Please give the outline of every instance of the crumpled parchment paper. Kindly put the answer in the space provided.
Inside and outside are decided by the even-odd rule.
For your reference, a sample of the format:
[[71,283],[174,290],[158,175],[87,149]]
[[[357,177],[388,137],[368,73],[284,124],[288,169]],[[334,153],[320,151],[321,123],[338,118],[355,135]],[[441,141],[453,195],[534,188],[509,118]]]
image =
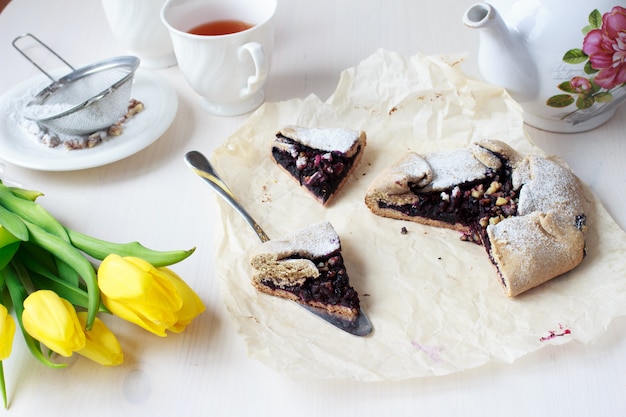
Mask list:
[[[588,255],[577,269],[511,300],[501,290],[496,273],[482,246],[461,241],[457,232],[374,216],[363,203],[366,188],[379,172],[409,150],[424,152],[445,148],[456,148],[487,137],[506,141],[521,152],[542,154],[524,134],[520,107],[501,89],[469,79],[458,69],[461,60],[420,55],[406,57],[381,49],[358,65],[343,72],[335,93],[324,103],[315,96],[264,105],[212,155],[212,161],[222,177],[270,237],[278,237],[317,221],[330,220],[340,236],[348,273],[376,330],[368,337],[358,338],[336,329],[291,302],[256,292],[250,283],[249,250],[259,241],[254,233],[232,208],[221,201],[217,241],[217,267],[225,304],[251,356],[295,378],[331,378],[370,381],[402,379],[446,374],[479,366],[491,361],[511,362],[546,345],[572,341],[589,342],[601,334],[615,316],[626,314],[626,272],[626,235],[609,216],[596,197],[588,189]],[[322,127],[345,127],[366,130],[368,142],[363,159],[335,201],[327,209],[321,206],[271,161],[270,150],[275,131],[288,124]]]

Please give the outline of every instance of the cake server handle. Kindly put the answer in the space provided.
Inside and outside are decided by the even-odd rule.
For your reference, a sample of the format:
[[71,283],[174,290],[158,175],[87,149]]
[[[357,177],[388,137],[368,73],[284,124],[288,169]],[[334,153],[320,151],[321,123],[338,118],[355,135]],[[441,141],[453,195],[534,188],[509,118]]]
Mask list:
[[185,159],[187,164],[192,170],[196,174],[204,180],[228,203],[237,211],[254,230],[262,242],[270,240],[266,233],[262,229],[258,223],[249,215],[225,183],[215,171],[210,163],[204,155],[197,151],[191,151],[186,154]]
[[[190,151],[185,156],[185,161],[192,171],[202,178],[206,182],[239,213],[254,230],[262,242],[270,240],[259,225],[247,212],[239,202],[225,183],[219,176],[205,156],[201,153],[197,151]],[[352,321],[345,320],[329,314],[326,310],[293,302],[323,320],[344,331],[356,336],[366,336],[373,332],[373,326],[362,308],[356,320]]]

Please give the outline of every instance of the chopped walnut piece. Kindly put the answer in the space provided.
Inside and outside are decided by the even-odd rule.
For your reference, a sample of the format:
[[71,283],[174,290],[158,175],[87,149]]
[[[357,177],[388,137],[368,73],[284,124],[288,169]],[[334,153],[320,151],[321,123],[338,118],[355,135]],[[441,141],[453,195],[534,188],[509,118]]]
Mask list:
[[506,198],[499,196],[498,196],[496,201],[495,204],[497,206],[502,206],[508,204],[509,200]]
[[120,136],[123,132],[123,130],[120,122],[117,123],[111,126],[107,129],[107,135],[112,136]]
[[92,148],[103,142],[107,136],[114,137],[122,135],[124,123],[134,116],[138,113],[144,110],[144,103],[135,99],[131,99],[128,105],[126,114],[119,119],[118,122],[101,131],[95,132],[88,136],[65,136],[51,132],[43,132],[40,134],[39,141],[51,148],[56,147],[62,143],[69,150]]
[[484,194],[487,195],[493,194],[499,190],[501,188],[502,184],[496,181],[493,181],[485,192]]
[[129,118],[140,112],[144,110],[144,104],[141,102],[135,99],[131,99],[129,103],[128,110],[125,118]]

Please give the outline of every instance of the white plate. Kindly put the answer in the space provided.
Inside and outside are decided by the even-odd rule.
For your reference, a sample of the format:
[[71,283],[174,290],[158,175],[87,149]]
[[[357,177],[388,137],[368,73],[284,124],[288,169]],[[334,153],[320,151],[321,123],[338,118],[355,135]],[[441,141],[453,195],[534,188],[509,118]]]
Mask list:
[[0,120],[0,158],[10,163],[27,168],[45,171],[69,171],[97,167],[117,161],[139,152],[157,140],[171,124],[176,114],[178,106],[178,99],[175,89],[164,79],[154,72],[138,69],[135,75],[131,96],[144,104],[145,109],[124,124],[122,135],[105,139],[101,144],[89,149],[67,150],[63,145],[53,149],[39,142],[35,135],[26,131],[14,109],[30,93],[36,93],[51,82],[43,76],[34,77],[16,86],[5,93],[0,99],[0,111],[3,116]]

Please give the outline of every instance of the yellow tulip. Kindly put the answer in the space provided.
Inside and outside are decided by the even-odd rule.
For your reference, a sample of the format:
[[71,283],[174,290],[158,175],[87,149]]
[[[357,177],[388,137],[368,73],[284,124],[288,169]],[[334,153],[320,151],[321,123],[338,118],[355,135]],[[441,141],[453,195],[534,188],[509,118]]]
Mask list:
[[66,357],[71,356],[73,351],[81,350],[85,345],[86,338],[74,308],[68,301],[58,296],[55,292],[48,290],[39,290],[29,295],[24,301],[24,310],[22,316],[22,323],[25,330],[33,337],[55,352]]
[[[105,324],[102,320],[96,318],[90,331],[85,332],[86,339],[86,343],[84,347],[76,352],[77,353],[102,365],[107,366],[115,366],[123,363],[123,354],[121,346],[117,338]],[[87,319],[87,312],[80,312],[76,314],[82,326],[85,327]]]
[[167,329],[178,334],[183,331],[192,321],[196,317],[203,312],[206,308],[199,297],[187,284],[187,283],[171,270],[165,267],[158,268],[158,270],[165,274],[177,288],[183,300],[182,308],[177,313],[177,322]]
[[[173,328],[178,329],[179,320],[189,321],[199,313],[196,301],[189,294],[192,290],[172,277],[173,273],[166,268],[156,268],[145,260],[133,257],[123,257],[113,254],[106,257],[102,262],[98,270],[98,281],[102,296],[102,300],[106,307],[115,315],[136,324],[153,333],[162,337],[166,336],[166,330]],[[186,301],[190,303],[191,307],[185,306]],[[184,328],[185,324],[179,324]]]
[[0,304],[0,361],[5,359],[9,357],[11,353],[14,336],[16,328],[15,322],[4,305]]

